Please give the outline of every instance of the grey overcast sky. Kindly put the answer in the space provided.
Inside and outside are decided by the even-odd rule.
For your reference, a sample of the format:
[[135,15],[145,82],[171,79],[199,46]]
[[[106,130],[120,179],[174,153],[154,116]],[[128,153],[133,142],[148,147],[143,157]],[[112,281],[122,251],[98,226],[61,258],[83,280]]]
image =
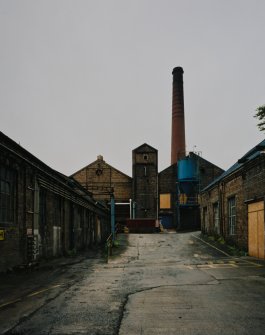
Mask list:
[[159,150],[159,171],[170,165],[171,112],[172,94],[172,69],[178,65],[184,68],[184,94],[187,150],[201,151],[204,158],[225,169],[231,165],[247,151],[263,139],[264,135],[258,131],[254,115],[256,107],[265,103],[265,0],[0,0],[0,130],[54,169],[69,175],[92,162],[101,154],[108,163],[131,176],[131,150],[146,142]]

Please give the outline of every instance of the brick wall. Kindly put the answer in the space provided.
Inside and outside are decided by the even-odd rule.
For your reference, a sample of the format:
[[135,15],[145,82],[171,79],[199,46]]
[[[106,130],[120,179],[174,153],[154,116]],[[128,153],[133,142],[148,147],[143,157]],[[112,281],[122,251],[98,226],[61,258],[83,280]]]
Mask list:
[[136,218],[157,218],[158,193],[158,164],[157,150],[146,144],[145,144],[133,150],[133,199],[136,204]]
[[177,164],[174,164],[159,173],[159,194],[170,194],[171,204],[170,209],[163,209],[159,207],[159,217],[165,216],[169,216],[172,220],[172,224],[175,228],[177,225],[177,215],[176,210],[177,192],[176,188],[177,174]]
[[[92,243],[104,242],[110,232],[109,211],[101,206],[96,204],[89,193],[85,193],[78,184],[73,184],[71,180],[54,171],[0,132],[0,207],[0,230],[4,232],[4,238],[0,242],[0,272],[16,266],[25,265],[36,261],[42,258],[56,257],[68,252],[72,249],[80,250],[89,247]],[[84,198],[80,193],[85,194]]]
[[80,183],[84,187],[89,191],[93,193],[94,198],[97,200],[109,201],[111,192],[114,191],[114,195],[116,202],[128,202],[132,197],[132,178],[126,175],[114,168],[108,164],[101,158],[101,157],[94,162],[77,172],[71,176]]
[[[213,204],[219,201],[220,211],[220,234],[224,237],[227,242],[244,250],[248,250],[248,222],[247,203],[256,199],[264,199],[265,195],[265,159],[262,155],[246,164],[235,173],[232,175],[226,177],[209,190],[202,193],[200,197],[202,225],[202,231],[209,234],[215,234],[213,214]],[[234,235],[229,234],[228,209],[228,202],[231,197],[235,197],[236,205],[236,227]],[[208,226],[203,220],[203,212],[207,207],[208,219]]]

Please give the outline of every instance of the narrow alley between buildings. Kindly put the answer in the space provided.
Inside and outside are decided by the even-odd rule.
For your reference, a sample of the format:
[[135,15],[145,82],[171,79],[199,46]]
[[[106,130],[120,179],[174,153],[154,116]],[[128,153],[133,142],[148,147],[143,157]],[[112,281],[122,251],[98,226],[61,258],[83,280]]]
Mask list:
[[189,233],[145,234],[118,235],[118,246],[108,263],[102,255],[96,252],[75,259],[56,261],[53,266],[42,267],[37,271],[6,274],[1,276],[0,301],[0,334],[50,334],[128,335],[181,334],[204,335],[263,334],[265,326],[265,271],[264,262],[248,257],[232,257],[206,243],[201,239],[200,232]]

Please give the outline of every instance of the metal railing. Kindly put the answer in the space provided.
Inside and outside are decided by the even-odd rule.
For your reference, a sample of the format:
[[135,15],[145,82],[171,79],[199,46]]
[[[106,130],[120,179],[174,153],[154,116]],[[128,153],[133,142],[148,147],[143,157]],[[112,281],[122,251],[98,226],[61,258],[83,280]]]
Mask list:
[[113,239],[113,234],[111,233],[107,239],[106,242],[106,251],[107,253],[106,258],[106,262],[108,263],[110,255],[111,257],[112,255]]
[[113,255],[113,252],[112,252],[115,240],[116,240],[118,231],[117,226],[115,226],[114,234],[112,233],[109,235],[106,241],[105,245],[106,255],[107,253],[106,258],[107,264],[109,260],[109,257]]

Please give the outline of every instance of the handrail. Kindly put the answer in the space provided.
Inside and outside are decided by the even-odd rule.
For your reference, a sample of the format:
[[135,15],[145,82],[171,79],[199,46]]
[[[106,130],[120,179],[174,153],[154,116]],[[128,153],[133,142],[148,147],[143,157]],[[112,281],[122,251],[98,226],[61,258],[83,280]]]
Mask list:
[[111,233],[107,239],[106,241],[107,257],[107,264],[109,260],[110,255],[111,256],[112,256],[112,252],[113,240],[113,234]]
[[106,240],[106,244],[105,244],[107,251],[107,262],[108,264],[109,257],[112,256],[112,251],[113,245],[117,235],[118,230],[116,226],[114,235],[113,237],[113,233],[110,234]]

